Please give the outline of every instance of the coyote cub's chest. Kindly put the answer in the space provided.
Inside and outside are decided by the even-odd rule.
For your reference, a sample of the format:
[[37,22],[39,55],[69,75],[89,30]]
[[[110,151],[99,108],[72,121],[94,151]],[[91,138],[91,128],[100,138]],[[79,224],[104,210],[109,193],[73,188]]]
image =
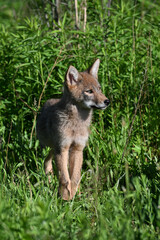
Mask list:
[[[92,109],[91,111],[85,110],[82,111],[78,109],[76,105],[72,105],[65,113],[66,114],[62,113],[58,116],[60,117],[59,122],[59,123],[61,127],[59,127],[59,134],[61,138],[60,143],[61,141],[61,146],[65,147],[72,146],[80,146],[84,148],[88,139],[89,133],[89,128],[91,120],[92,114]],[[61,114],[63,115],[63,119],[61,118]]]
[[100,61],[97,59],[90,69],[84,72],[78,72],[76,68],[72,66],[70,66],[67,72],[64,87],[64,92],[61,99],[51,99],[47,101],[42,109],[37,121],[37,135],[42,145],[51,147],[51,151],[45,161],[45,173],[53,172],[52,165],[52,156],[54,152],[57,167],[58,169],[58,175],[60,183],[59,192],[63,199],[68,200],[73,198],[80,183],[80,175],[83,158],[83,150],[89,137],[89,128],[91,120],[93,108],[104,109],[109,105],[109,101],[101,91],[97,75]]

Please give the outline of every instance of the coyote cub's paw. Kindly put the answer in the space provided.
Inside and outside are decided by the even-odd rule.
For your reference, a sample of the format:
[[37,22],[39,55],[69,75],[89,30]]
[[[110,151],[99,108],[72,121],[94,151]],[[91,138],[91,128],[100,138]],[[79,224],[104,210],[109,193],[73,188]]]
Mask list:
[[63,200],[71,200],[72,199],[71,190],[71,182],[68,183],[64,185],[61,185],[59,188],[59,193]]

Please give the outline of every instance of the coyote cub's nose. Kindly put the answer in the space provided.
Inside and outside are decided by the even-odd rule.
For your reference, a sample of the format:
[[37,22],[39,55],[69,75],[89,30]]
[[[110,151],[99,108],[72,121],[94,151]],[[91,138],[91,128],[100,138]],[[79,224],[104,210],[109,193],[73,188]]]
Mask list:
[[109,99],[106,99],[104,102],[104,103],[107,107],[110,103]]

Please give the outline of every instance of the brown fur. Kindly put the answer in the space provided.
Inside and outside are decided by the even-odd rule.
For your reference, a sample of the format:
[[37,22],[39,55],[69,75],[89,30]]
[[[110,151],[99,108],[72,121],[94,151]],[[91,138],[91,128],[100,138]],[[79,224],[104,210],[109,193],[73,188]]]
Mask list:
[[80,183],[82,162],[83,162],[83,150],[89,137],[89,128],[91,121],[93,108],[105,109],[108,105],[109,101],[102,93],[97,79],[97,75],[100,62],[98,58],[88,71],[79,73],[75,67],[70,66],[67,72],[64,87],[64,92],[61,99],[49,99],[44,105],[37,121],[37,135],[43,147],[47,146],[52,147],[49,154],[45,161],[45,171],[47,175],[49,172],[53,173],[52,164],[52,157],[54,152],[54,154],[58,171],[58,176],[60,185],[59,188],[59,192],[63,199],[66,200],[72,199],[76,193]]

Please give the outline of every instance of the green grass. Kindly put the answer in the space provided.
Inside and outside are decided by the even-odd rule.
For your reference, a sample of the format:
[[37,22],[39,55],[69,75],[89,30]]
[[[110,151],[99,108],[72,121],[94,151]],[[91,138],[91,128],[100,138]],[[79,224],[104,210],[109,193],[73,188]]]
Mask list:
[[[160,161],[160,141],[159,126],[160,110],[159,106],[160,98],[160,77],[159,73],[160,51],[160,35],[159,31],[160,13],[160,5],[158,1],[148,1],[115,1],[111,2],[110,17],[108,17],[107,1],[87,1],[87,23],[85,33],[83,29],[83,17],[81,18],[79,31],[75,29],[75,21],[74,2],[61,7],[60,27],[48,28],[46,23],[39,18],[40,8],[33,13],[33,2],[25,1],[23,6],[19,0],[12,2],[7,1],[0,3],[3,13],[0,17],[0,112],[0,239],[93,239],[126,240],[138,239],[159,239],[160,233]],[[74,65],[80,71],[89,67],[96,58],[101,58],[101,63],[99,73],[99,81],[105,94],[111,101],[110,107],[105,111],[95,111],[88,145],[84,152],[84,161],[82,173],[81,196],[76,196],[71,202],[64,202],[57,196],[58,188],[58,182],[55,176],[49,184],[43,168],[44,161],[49,149],[41,150],[35,134],[36,113],[46,100],[60,95],[66,71],[70,64]]]

